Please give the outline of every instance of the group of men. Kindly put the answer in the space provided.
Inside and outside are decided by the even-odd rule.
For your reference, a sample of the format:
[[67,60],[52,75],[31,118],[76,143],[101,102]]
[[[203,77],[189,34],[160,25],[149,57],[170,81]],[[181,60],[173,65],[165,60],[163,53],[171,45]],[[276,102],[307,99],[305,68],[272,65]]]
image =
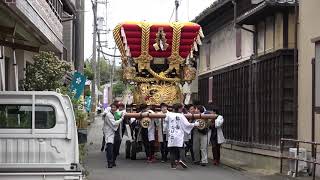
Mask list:
[[[136,130],[135,137],[136,139],[140,138],[143,143],[148,163],[156,161],[155,154],[155,143],[156,141],[160,142],[161,162],[166,162],[170,152],[171,168],[175,170],[179,164],[182,168],[187,168],[186,160],[186,156],[189,152],[194,164],[205,166],[208,164],[208,147],[211,142],[214,161],[214,165],[219,165],[220,161],[220,146],[225,141],[222,130],[223,121],[223,117],[218,113],[216,109],[211,110],[207,110],[201,105],[184,105],[179,103],[172,106],[172,111],[168,110],[169,106],[163,102],[160,106],[161,111],[157,112],[152,111],[148,105],[141,104],[138,112],[157,113],[161,113],[166,114],[165,118],[152,119],[147,128],[141,127],[140,120],[132,118],[125,120],[125,109],[123,104],[119,103],[114,103],[110,106],[111,109],[106,110],[103,115],[105,117],[103,130],[104,134],[104,141],[102,145],[101,151],[105,150],[104,146],[106,143],[106,154],[108,163],[107,167],[111,168],[117,165],[115,162],[118,155],[121,142],[122,131],[125,129],[123,125],[126,123],[130,125],[131,129]],[[207,121],[207,126],[204,128],[197,128],[200,124],[197,119],[187,119],[184,114],[214,114],[216,118]]]

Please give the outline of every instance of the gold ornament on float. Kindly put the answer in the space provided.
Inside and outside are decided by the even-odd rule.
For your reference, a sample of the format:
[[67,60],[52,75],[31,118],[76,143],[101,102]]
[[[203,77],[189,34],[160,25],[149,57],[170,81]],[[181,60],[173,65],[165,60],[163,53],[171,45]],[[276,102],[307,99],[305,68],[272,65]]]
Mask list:
[[126,80],[134,80],[134,79],[136,75],[136,69],[133,67],[124,67],[123,70],[123,79]]
[[158,33],[156,33],[156,37],[155,42],[157,42],[153,44],[153,48],[154,47],[156,51],[160,51],[158,50],[164,51],[168,48],[169,44],[166,43],[167,40],[165,36],[166,36],[166,34],[163,29],[163,27],[161,27],[158,29]]
[[207,126],[206,120],[202,119],[199,119],[195,121],[199,122],[199,126],[197,128],[201,130],[205,129]]
[[158,105],[162,103],[166,103],[167,104],[172,105],[176,103],[180,103],[182,98],[181,95],[181,91],[179,87],[178,87],[174,84],[156,84],[142,83],[138,85],[134,91],[133,95],[134,101],[138,104],[145,104],[143,103],[150,105]]
[[194,67],[186,66],[183,68],[183,80],[188,82],[189,83],[196,78],[196,69]]
[[149,117],[145,117],[140,120],[140,125],[144,128],[148,128],[151,122],[151,119]]

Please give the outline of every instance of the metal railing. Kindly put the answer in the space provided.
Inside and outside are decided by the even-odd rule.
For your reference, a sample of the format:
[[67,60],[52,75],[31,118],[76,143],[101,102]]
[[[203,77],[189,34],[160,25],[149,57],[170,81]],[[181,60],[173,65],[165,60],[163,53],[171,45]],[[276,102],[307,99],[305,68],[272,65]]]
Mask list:
[[[280,173],[284,172],[283,171],[283,160],[286,159],[291,160],[295,160],[295,177],[299,176],[298,175],[298,169],[299,161],[300,161],[308,163],[313,164],[312,171],[313,180],[315,180],[316,165],[320,165],[320,162],[317,161],[317,146],[320,145],[320,143],[315,142],[303,141],[293,139],[289,139],[281,138],[280,149]],[[310,160],[299,158],[299,151],[300,143],[312,145],[312,159]],[[284,156],[284,154],[283,154],[285,142],[288,142],[295,143],[295,148],[297,148],[297,150],[296,152],[297,156],[295,157]]]
[[61,0],[46,0],[47,2],[50,6],[52,10],[55,14],[56,16],[59,20],[60,21],[61,21],[63,8],[63,4]]

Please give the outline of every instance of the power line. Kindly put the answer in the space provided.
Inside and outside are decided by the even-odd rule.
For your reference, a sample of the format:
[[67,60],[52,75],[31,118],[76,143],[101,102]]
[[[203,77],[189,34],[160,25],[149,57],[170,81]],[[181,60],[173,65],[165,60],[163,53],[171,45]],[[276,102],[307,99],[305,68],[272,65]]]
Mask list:
[[175,10],[175,9],[174,7],[170,17],[169,22],[171,22],[171,20],[174,14]]
[[104,55],[112,57],[116,57],[120,58],[122,56],[118,55],[115,55],[109,54],[103,51],[99,51]]

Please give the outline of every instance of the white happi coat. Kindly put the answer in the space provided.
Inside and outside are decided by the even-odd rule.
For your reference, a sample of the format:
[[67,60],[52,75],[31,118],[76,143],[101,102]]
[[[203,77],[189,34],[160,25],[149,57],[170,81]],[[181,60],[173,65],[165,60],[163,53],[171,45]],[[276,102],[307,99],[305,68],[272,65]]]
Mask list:
[[[156,127],[155,126],[155,121],[158,119],[154,119],[152,118],[150,123],[148,127],[148,138],[149,142],[152,141],[156,140],[155,139],[155,131]],[[153,112],[155,111],[149,110],[146,112],[153,113],[155,113]]]
[[104,122],[103,131],[105,138],[105,142],[108,143],[112,143],[113,145],[114,141],[115,131],[118,129],[119,125],[123,120],[123,118],[122,116],[119,120],[115,121],[114,115],[109,111],[106,111],[105,114],[106,114],[104,118]]
[[224,120],[223,116],[220,115],[216,118],[215,123],[215,127],[217,130],[217,143],[220,144],[224,143],[226,141],[223,134],[222,130],[222,126],[224,122]]
[[[160,118],[155,120],[158,131],[158,141],[161,142],[167,141],[168,137],[165,138],[167,139],[163,139],[163,136],[165,133],[166,135],[168,130],[167,123],[164,119],[165,118]],[[159,114],[164,114],[161,112],[156,112]],[[169,112],[168,110],[167,112]]]
[[183,147],[185,133],[190,134],[190,133],[194,126],[194,123],[189,123],[185,116],[183,114],[179,113],[174,113],[170,112],[166,114],[166,116],[165,120],[168,124],[168,147]]

